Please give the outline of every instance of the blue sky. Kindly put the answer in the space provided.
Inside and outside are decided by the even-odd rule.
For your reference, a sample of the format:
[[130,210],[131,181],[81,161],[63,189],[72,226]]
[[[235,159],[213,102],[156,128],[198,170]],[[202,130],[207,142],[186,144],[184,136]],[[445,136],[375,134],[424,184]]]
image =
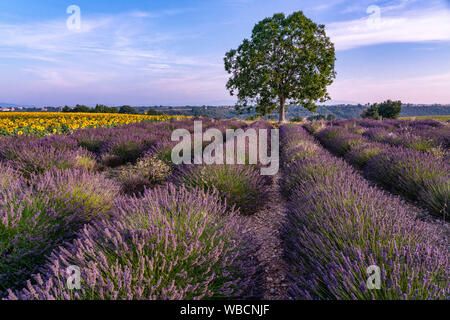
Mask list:
[[[73,105],[77,103],[92,105],[99,103],[114,105],[130,104],[137,105],[233,104],[234,100],[225,89],[227,78],[223,65],[224,52],[236,47],[251,34],[252,27],[260,20],[277,12],[290,13],[300,9],[315,22],[325,24],[327,32],[337,48],[336,79],[329,89],[333,102],[368,103],[390,98],[412,103],[450,103],[450,1],[436,0],[347,1],[343,0],[237,0],[183,1],[179,0],[151,1],[103,1],[70,0],[10,1],[0,0],[0,101],[28,105]],[[77,5],[81,11],[81,30],[68,30],[66,23],[70,15],[66,11],[69,5]]]

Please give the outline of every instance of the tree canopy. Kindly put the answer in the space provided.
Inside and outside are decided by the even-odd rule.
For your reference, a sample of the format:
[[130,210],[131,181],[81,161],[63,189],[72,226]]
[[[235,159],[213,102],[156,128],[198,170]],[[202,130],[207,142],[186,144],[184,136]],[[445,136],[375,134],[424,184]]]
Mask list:
[[396,119],[401,112],[402,108],[402,101],[397,101],[388,100],[381,103],[377,103],[373,104],[361,114],[361,118],[384,119]]
[[121,106],[119,110],[119,113],[124,114],[138,114],[138,111],[134,108],[130,106],[126,105],[125,106]]
[[236,108],[239,112],[254,110],[262,116],[278,110],[280,115],[279,122],[285,122],[285,106],[291,104],[301,105],[311,111],[316,111],[316,101],[323,102],[329,99],[327,88],[333,81],[336,75],[334,68],[335,62],[335,52],[334,45],[326,35],[325,26],[316,24],[299,11],[286,17],[283,13],[276,14],[272,17],[263,20],[256,24],[252,32],[251,40],[245,39],[239,47],[226,53],[224,60],[226,70],[231,76],[227,84],[227,88],[231,95],[237,95],[238,101]]

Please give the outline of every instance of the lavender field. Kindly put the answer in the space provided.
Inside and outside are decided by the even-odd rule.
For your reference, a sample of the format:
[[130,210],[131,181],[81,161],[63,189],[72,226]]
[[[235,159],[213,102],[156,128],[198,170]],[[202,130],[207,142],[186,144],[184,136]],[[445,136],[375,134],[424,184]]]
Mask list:
[[[321,121],[277,126],[265,121],[252,122],[202,119],[203,131],[212,128],[224,134],[227,129],[258,130],[280,129],[280,172],[272,177],[259,174],[264,163],[248,164],[248,140],[244,164],[174,164],[170,155],[176,143],[170,139],[175,129],[185,129],[194,133],[194,120],[173,120],[155,123],[138,123],[112,128],[93,128],[74,131],[65,135],[0,137],[0,298],[8,300],[122,300],[273,299],[379,300],[392,299],[450,299],[449,226],[450,163],[449,150],[450,126],[446,123],[430,120],[351,120]],[[371,267],[379,271],[379,282],[376,288],[371,287],[367,270]],[[77,269],[80,282],[70,282]]]

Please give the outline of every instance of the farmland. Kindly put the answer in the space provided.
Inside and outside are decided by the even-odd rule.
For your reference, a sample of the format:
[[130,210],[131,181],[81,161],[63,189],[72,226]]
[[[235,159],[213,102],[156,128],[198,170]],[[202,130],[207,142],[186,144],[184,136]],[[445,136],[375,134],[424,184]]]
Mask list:
[[[96,123],[97,128],[72,129],[63,134],[41,136],[32,134],[0,136],[0,297],[7,299],[155,300],[170,299],[449,299],[448,206],[450,174],[448,151],[450,130],[448,125],[432,120],[404,121],[349,120],[280,125],[280,173],[273,176],[262,176],[259,170],[264,164],[174,164],[170,154],[176,143],[170,138],[176,128],[195,132],[194,120],[139,121],[135,118],[79,120],[68,115],[67,122]],[[257,133],[275,128],[270,122],[219,121],[202,119],[203,130],[214,129],[224,134],[227,129],[254,129]],[[376,266],[381,272],[381,289],[368,288],[366,268]],[[80,271],[80,286],[74,289],[67,286],[67,269],[75,267]],[[245,163],[251,158],[246,147]],[[41,121],[19,119],[29,124]]]
[[415,120],[413,119],[421,120],[430,119],[440,121],[449,121],[450,119],[450,115],[432,115],[428,116],[423,116],[407,117],[403,117],[400,119],[407,120]]
[[162,116],[140,115],[118,114],[101,114],[77,113],[69,114],[63,113],[39,112],[27,113],[14,112],[10,113],[0,113],[0,135],[16,135],[33,134],[42,136],[50,134],[60,134],[79,129],[103,127],[111,127],[144,121],[161,121],[171,119],[181,119],[187,117],[181,116]]

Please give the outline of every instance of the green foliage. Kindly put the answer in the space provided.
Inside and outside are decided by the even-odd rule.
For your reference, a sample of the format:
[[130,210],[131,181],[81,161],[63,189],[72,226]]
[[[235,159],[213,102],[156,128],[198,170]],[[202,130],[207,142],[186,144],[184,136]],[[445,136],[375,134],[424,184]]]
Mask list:
[[92,111],[92,109],[84,105],[79,105],[77,104],[75,108],[71,110],[71,112],[82,113],[88,113]]
[[361,115],[362,118],[366,118],[379,120],[380,118],[380,116],[378,112],[378,104],[373,104],[375,105],[371,105],[368,109],[364,110],[362,114]]
[[105,105],[97,104],[95,108],[91,111],[94,113],[118,113],[119,111],[120,110],[116,107],[109,107]]
[[254,214],[266,198],[267,186],[270,183],[267,176],[261,176],[257,167],[248,165],[205,165],[201,166],[190,166],[174,177],[176,184],[185,186],[190,189],[199,187],[204,190],[210,190],[215,189],[226,202],[229,207],[234,207],[240,210],[241,214],[248,215]]
[[320,114],[318,115],[311,116],[307,118],[308,121],[323,120],[324,120],[327,118],[323,115]]
[[303,117],[299,116],[294,116],[296,117],[293,117],[289,120],[292,122],[302,122],[304,120]]
[[381,117],[385,119],[396,119],[401,112],[402,108],[402,102],[400,101],[396,101],[388,100],[378,105],[378,112]]
[[388,100],[380,104],[376,103],[372,105],[361,114],[361,118],[382,119],[396,119],[401,112],[402,108],[402,101],[396,101]]
[[253,30],[251,40],[245,39],[238,49],[227,52],[224,59],[226,71],[232,75],[227,84],[227,88],[233,96],[237,92],[238,101],[236,108],[239,112],[255,110],[259,114],[266,115],[278,110],[280,114],[280,121],[285,121],[285,106],[291,104],[301,105],[310,110],[316,110],[315,101],[323,102],[329,99],[326,87],[332,83],[336,74],[334,70],[335,58],[335,52],[334,45],[326,35],[324,25],[317,25],[299,11],[287,16],[281,13],[265,19],[258,23]]
[[146,187],[153,187],[165,181],[171,172],[171,167],[157,157],[157,155],[152,155],[143,158],[134,165],[123,170],[120,179],[123,192],[129,194],[136,194],[144,192]]
[[124,114],[138,114],[138,111],[134,108],[130,106],[126,105],[125,106],[121,106],[119,110],[119,113]]

